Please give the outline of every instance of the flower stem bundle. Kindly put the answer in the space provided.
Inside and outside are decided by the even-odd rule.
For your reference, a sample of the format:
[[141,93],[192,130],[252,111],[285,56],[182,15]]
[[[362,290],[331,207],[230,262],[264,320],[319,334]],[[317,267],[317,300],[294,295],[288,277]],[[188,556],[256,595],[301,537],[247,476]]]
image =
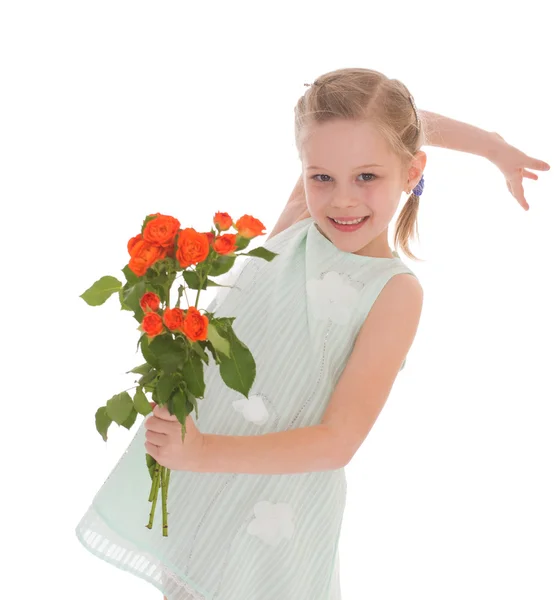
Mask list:
[[[211,278],[229,272],[238,256],[249,256],[271,261],[277,255],[262,247],[238,254],[246,248],[252,239],[263,234],[264,224],[248,214],[234,222],[228,213],[217,212],[213,217],[214,228],[204,234],[191,227],[182,229],[179,221],[174,217],[157,213],[149,215],[144,219],[140,233],[129,240],[126,247],[131,258],[123,269],[125,284],[112,276],[101,277],[79,297],[92,307],[104,304],[109,297],[117,293],[123,310],[132,312],[140,332],[138,344],[145,362],[127,372],[141,376],[135,383],[133,397],[126,390],[115,395],[95,412],[96,430],[107,442],[107,430],[112,423],[131,429],[139,413],[144,416],[152,412],[152,405],[164,406],[181,423],[183,441],[186,434],[185,421],[193,409],[198,419],[197,399],[203,399],[205,391],[204,366],[209,364],[209,353],[217,365],[224,384],[247,397],[256,375],[255,360],[246,345],[238,339],[233,330],[234,317],[220,317],[198,309],[200,292],[210,286],[223,287]],[[162,498],[162,536],[168,537],[168,517],[167,504],[170,470],[146,453],[146,463],[151,479],[149,498],[151,506],[147,528],[152,529],[160,490]],[[188,305],[187,289],[197,291],[194,305]],[[179,282],[175,304],[171,302],[171,292],[175,282]],[[187,299],[187,308],[180,307],[183,293]],[[226,233],[232,226],[237,233]],[[151,394],[152,404],[146,395]]]

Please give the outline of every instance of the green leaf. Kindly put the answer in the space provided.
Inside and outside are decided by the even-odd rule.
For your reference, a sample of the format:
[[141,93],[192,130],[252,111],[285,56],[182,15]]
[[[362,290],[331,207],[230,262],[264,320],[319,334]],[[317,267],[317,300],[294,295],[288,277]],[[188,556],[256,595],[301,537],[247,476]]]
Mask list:
[[133,401],[134,409],[140,414],[145,416],[152,412],[152,407],[147,398],[141,387],[137,387]]
[[219,365],[220,361],[218,353],[213,346],[213,344],[208,340],[206,343],[206,348],[210,353],[215,363]]
[[158,294],[162,303],[166,303],[168,292],[171,288],[176,278],[176,273],[174,270],[173,259],[166,259],[155,263],[155,265],[157,274],[150,278],[149,279],[149,285],[147,291],[153,291]]
[[107,431],[109,427],[113,420],[108,416],[105,406],[99,408],[96,412],[95,416],[96,428],[104,440],[107,441]]
[[189,414],[194,410],[196,415],[196,419],[198,419],[198,410],[196,398],[191,394],[187,392],[187,405],[185,410]]
[[219,255],[210,263],[209,270],[209,276],[218,276],[228,272],[233,266],[236,260],[236,255]]
[[[154,392],[156,388],[156,384],[154,383],[150,384],[145,384],[144,387],[144,391],[147,392],[153,393]],[[155,399],[153,396],[153,400]]]
[[166,304],[167,302],[167,294],[165,289],[163,285],[158,285],[160,284],[155,285],[150,283],[148,286],[146,291],[151,291],[157,294],[159,296],[161,304]]
[[239,256],[248,256],[261,258],[269,262],[273,260],[278,254],[270,251],[263,247],[258,247],[248,252]]
[[120,291],[122,284],[117,278],[110,276],[104,276],[98,280],[80,296],[85,302],[91,306],[96,306],[101,305],[114,293]]
[[[160,368],[166,373],[172,373],[182,369],[188,354],[187,350],[180,345],[171,335],[156,336],[149,345],[149,349],[154,356]],[[149,358],[145,356],[146,360],[152,364],[154,364]]]
[[123,288],[118,291],[118,293],[121,306],[121,310],[132,310],[125,304],[124,295],[125,288]]
[[138,384],[143,387],[145,387],[149,384],[156,378],[158,374],[156,370],[152,369],[150,372],[144,375],[139,379]]
[[207,287],[233,287],[228,285],[222,284],[220,284],[216,282],[211,280],[212,279],[207,278],[206,283]]
[[209,364],[209,358],[204,348],[208,344],[204,341],[198,341],[191,344],[192,350],[194,352],[198,355],[203,362],[207,365]]
[[[219,317],[214,320],[214,324],[218,329],[220,333],[224,332],[228,330],[232,329],[233,322],[235,321],[236,317]],[[213,313],[208,313],[208,315],[213,315]]]
[[248,246],[251,241],[252,238],[249,238],[243,237],[237,234],[235,247],[236,246],[237,250],[242,250]]
[[221,334],[228,339],[230,346],[230,352],[229,357],[220,354],[220,362],[219,366],[221,378],[228,387],[237,391],[247,398],[254,381],[256,374],[256,367],[254,359],[249,349],[237,337],[230,325],[221,324],[222,318],[220,322],[215,324]]
[[172,395],[168,404],[168,409],[170,413],[176,416],[179,422],[183,425],[185,424],[185,420],[188,413],[186,413],[186,403],[187,397],[185,392],[179,387],[173,395]]
[[190,393],[196,397],[202,398],[205,392],[204,369],[201,358],[197,354],[192,353],[183,369],[182,374],[183,378]]
[[146,363],[143,364],[138,366],[127,372],[126,373],[126,374],[131,373],[135,373],[143,375],[149,373],[152,368],[150,364]]
[[133,408],[129,416],[121,425],[128,429],[132,429],[131,428],[135,422],[138,414],[134,407]]
[[211,320],[208,325],[208,339],[214,348],[219,352],[223,353],[225,356],[230,357],[230,346],[229,341],[222,337],[218,331],[214,323]]
[[141,279],[135,284],[130,287],[126,290],[123,290],[123,296],[122,309],[124,305],[129,310],[133,311],[136,320],[140,323],[142,320],[144,313],[140,305],[140,301],[146,290],[146,281]]
[[146,454],[146,462],[148,470],[150,474],[151,479],[153,480],[154,476],[154,472],[156,464],[156,462],[154,458],[152,458],[152,456],[148,454]]
[[[183,273],[183,277],[189,289],[196,290],[200,289],[200,278],[197,272],[193,271],[189,271],[185,270]],[[201,289],[205,290],[207,289],[206,280]]]
[[163,405],[167,404],[174,389],[178,386],[181,381],[180,376],[174,373],[169,374],[167,373],[163,373],[158,382],[156,387],[157,393],[157,402]]
[[121,270],[124,274],[127,284],[129,284],[129,287],[133,285],[139,281],[139,276],[136,275],[130,268],[128,264]]
[[128,392],[123,392],[114,396],[106,403],[106,410],[109,417],[119,425],[122,425],[129,417],[133,409],[133,402]]
[[143,334],[139,341],[141,349],[142,354],[145,360],[150,364],[158,370],[160,366],[159,360],[155,353],[150,348],[151,345],[146,334]]

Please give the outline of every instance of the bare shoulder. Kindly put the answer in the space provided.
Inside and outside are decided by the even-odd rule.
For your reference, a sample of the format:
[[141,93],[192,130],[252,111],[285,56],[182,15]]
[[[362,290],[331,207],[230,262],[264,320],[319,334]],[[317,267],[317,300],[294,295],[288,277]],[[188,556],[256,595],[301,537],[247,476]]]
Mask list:
[[392,276],[382,290],[372,306],[358,335],[356,345],[358,350],[356,354],[371,352],[370,356],[373,362],[380,360],[380,367],[385,367],[390,374],[396,369],[396,364],[400,367],[415,337],[419,323],[423,304],[423,289],[418,279],[409,273],[403,273]]
[[337,446],[337,453],[342,464],[347,464],[361,445],[374,424],[388,397],[400,368],[412,345],[419,325],[423,302],[423,289],[417,278],[408,273],[395,275],[389,279],[371,308],[359,332],[353,349],[329,402],[322,421],[333,432]]
[[392,276],[386,284],[373,305],[364,324],[368,328],[372,327],[371,323],[375,321],[381,321],[384,319],[388,321],[387,326],[391,326],[396,317],[402,317],[401,322],[408,326],[410,322],[417,327],[422,310],[423,300],[423,289],[418,279],[409,273],[401,273]]

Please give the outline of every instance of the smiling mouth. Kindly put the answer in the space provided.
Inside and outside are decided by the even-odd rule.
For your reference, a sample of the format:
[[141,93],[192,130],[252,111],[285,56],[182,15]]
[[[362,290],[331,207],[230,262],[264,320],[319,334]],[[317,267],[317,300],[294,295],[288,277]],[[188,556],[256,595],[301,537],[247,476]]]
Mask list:
[[357,231],[363,227],[367,222],[370,217],[365,217],[358,221],[351,224],[344,224],[338,223],[330,217],[328,217],[330,224],[332,224],[335,229],[341,232],[352,232]]
[[337,222],[337,223],[340,221],[343,222],[338,224],[347,224],[353,221],[355,222],[359,222],[367,219],[370,217],[367,215],[365,216],[359,217],[339,218],[327,217],[331,220]]

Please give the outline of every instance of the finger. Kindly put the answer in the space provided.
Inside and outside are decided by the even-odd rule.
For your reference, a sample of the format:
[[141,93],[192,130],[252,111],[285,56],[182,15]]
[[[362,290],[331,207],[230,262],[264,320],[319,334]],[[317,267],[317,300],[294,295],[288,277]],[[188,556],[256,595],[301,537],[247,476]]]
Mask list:
[[158,461],[158,455],[159,457],[158,451],[158,447],[147,441],[146,441],[144,445],[148,454],[155,460]]
[[526,177],[530,179],[537,180],[538,180],[538,175],[524,169],[522,175],[523,173],[523,177]]
[[168,440],[167,435],[150,430],[147,430],[145,436],[146,440],[152,444],[158,447],[162,447],[166,445]]
[[156,406],[154,409],[154,413],[157,417],[166,421],[176,421],[177,419],[176,415],[171,415],[168,410],[166,406]]
[[536,170],[546,171],[550,169],[550,165],[544,161],[535,158],[529,157],[527,157],[527,163],[524,165],[528,168],[530,168]]
[[515,181],[511,182],[512,193],[521,206],[526,210],[529,208],[524,196],[524,192],[523,187],[521,181]]

